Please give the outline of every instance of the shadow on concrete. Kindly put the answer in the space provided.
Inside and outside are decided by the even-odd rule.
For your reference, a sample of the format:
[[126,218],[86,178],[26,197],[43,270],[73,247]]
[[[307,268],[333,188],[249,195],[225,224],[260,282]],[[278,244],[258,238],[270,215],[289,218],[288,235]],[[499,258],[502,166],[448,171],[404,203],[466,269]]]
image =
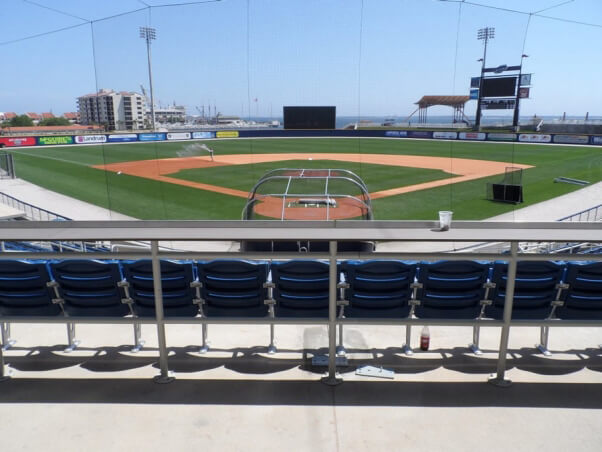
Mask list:
[[512,407],[602,409],[602,384],[534,383],[516,383],[508,388],[498,388],[483,382],[421,382],[349,381],[335,387],[330,387],[315,381],[286,380],[282,381],[250,380],[194,380],[180,379],[166,385],[159,385],[147,379],[40,379],[17,378],[0,383],[0,403],[77,403],[219,405],[238,405],[371,406],[394,407],[413,406],[438,407]]
[[[328,354],[327,348],[305,349],[281,349],[274,355],[268,355],[266,347],[257,346],[245,348],[213,349],[207,354],[198,354],[198,347],[169,347],[169,369],[178,373],[194,373],[222,367],[242,374],[263,375],[297,368],[321,376],[327,368],[323,366],[313,366],[311,356]],[[484,355],[478,357],[462,347],[432,350],[426,353],[416,350],[413,356],[405,356],[400,348],[391,347],[383,349],[347,349],[348,365],[337,367],[340,374],[354,373],[359,366],[368,365],[386,368],[398,374],[417,374],[441,368],[467,374],[489,374],[495,372],[497,363],[497,351],[484,349]],[[62,346],[43,347],[15,349],[20,355],[5,354],[5,361],[11,367],[20,371],[49,371],[77,366],[93,372],[107,372],[124,371],[151,365],[158,368],[158,349],[146,348],[139,354],[131,353],[129,344],[116,347],[104,347],[99,349],[79,348],[71,354],[64,353]],[[569,350],[546,357],[533,348],[510,350],[505,369],[517,368],[538,375],[564,375],[577,372],[585,368],[602,373],[602,350],[594,348],[583,350]],[[286,354],[295,356],[285,359]]]

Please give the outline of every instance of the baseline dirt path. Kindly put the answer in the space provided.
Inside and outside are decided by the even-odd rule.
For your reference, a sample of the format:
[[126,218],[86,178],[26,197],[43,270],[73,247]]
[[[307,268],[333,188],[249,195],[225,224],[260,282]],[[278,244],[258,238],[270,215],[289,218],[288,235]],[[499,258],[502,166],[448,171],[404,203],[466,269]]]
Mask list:
[[402,155],[341,153],[286,153],[284,154],[242,154],[216,155],[213,162],[208,156],[159,159],[124,162],[93,166],[98,169],[156,180],[244,198],[248,198],[248,192],[214,185],[185,180],[167,176],[186,169],[215,167],[229,165],[242,165],[280,161],[308,159],[330,161],[339,161],[441,170],[450,174],[449,178],[379,191],[370,194],[372,200],[471,180],[504,173],[508,166],[525,169],[533,166],[513,163],[459,158]]

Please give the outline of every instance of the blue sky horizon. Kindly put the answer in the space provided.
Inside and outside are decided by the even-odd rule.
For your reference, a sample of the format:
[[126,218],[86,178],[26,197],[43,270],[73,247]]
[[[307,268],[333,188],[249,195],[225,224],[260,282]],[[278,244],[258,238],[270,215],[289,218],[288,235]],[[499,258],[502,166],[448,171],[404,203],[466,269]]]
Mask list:
[[[139,37],[139,26],[153,26],[158,32],[152,47],[154,88],[156,104],[185,104],[189,114],[196,114],[196,106],[216,105],[220,113],[243,116],[279,117],[284,105],[335,105],[340,116],[407,116],[417,107],[413,104],[423,95],[468,95],[471,76],[479,76],[483,45],[476,38],[478,28],[495,26],[496,36],[488,45],[487,66],[518,65],[524,50],[523,73],[533,73],[531,98],[521,102],[521,116],[543,115],[602,116],[602,91],[599,87],[602,64],[597,43],[602,42],[602,2],[598,0],[529,0],[477,0],[469,2],[426,0],[228,0],[174,7],[158,7],[175,2],[168,0],[107,0],[99,3],[91,0],[0,0],[0,56],[4,64],[0,76],[0,111],[52,111],[56,114],[76,110],[76,97],[102,88],[140,92],[140,84],[149,90],[145,42]],[[437,106],[430,115],[449,115],[452,109]],[[466,105],[466,114],[474,116],[475,100]],[[23,38],[65,28],[65,30],[29,39]],[[527,14],[507,11],[514,8]]]

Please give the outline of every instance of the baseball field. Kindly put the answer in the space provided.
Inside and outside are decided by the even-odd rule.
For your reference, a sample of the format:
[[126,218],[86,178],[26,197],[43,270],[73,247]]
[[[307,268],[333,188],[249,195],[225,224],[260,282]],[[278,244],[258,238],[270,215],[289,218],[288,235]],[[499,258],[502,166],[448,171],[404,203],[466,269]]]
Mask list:
[[[529,144],[393,139],[341,138],[291,139],[232,139],[200,141],[215,150],[213,160],[207,152],[196,151],[189,141],[78,146],[22,148],[10,150],[14,157],[17,176],[45,188],[140,219],[239,219],[248,193],[259,178],[269,170],[278,168],[345,169],[353,171],[363,179],[371,195],[375,219],[436,219],[438,210],[453,210],[455,220],[479,220],[500,214],[518,207],[512,204],[498,203],[486,200],[486,183],[502,181],[507,167],[522,168],[525,202],[517,206],[523,207],[579,189],[577,185],[553,182],[560,176],[595,182],[602,181],[602,147],[533,145]],[[300,188],[304,193],[323,192],[324,188],[310,183]],[[57,206],[40,206],[52,210]]]

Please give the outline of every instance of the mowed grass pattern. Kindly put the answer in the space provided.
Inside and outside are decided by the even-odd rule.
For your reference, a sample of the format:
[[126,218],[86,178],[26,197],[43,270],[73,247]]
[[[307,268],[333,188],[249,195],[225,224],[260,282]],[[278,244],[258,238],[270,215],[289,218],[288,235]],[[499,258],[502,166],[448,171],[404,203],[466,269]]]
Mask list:
[[[455,219],[483,219],[580,189],[576,185],[553,183],[554,178],[562,176],[595,182],[602,181],[602,147],[556,146],[495,143],[393,139],[356,139],[292,139],[218,140],[206,142],[217,154],[318,153],[396,154],[464,158],[521,163],[536,166],[524,172],[525,203],[517,206],[485,200],[485,182],[502,180],[498,176],[374,200],[373,205],[376,219],[436,219],[438,210],[453,210]],[[14,155],[17,176],[48,189],[141,219],[238,219],[245,203],[244,199],[172,184],[103,171],[90,166],[117,162],[187,156],[187,142],[143,143],[91,146],[40,147],[8,150]],[[408,182],[413,177],[435,179],[448,176],[438,171],[360,164],[341,164],[329,161],[327,166],[345,167],[355,172],[365,180],[370,191],[421,182]],[[235,174],[216,167],[212,177],[217,185],[240,184],[242,190],[247,190],[250,182],[258,180],[271,165],[238,165]],[[177,177],[204,182],[203,170],[188,170],[177,173]],[[289,166],[279,162],[272,167]]]

